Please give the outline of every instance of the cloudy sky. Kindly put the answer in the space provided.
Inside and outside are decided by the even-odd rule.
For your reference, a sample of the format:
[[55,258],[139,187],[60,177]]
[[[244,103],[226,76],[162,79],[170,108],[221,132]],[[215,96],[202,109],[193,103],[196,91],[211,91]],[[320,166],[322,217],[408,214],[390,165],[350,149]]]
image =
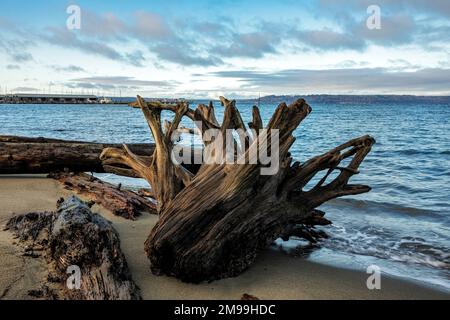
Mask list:
[[[450,95],[450,0],[312,0],[242,1],[232,0],[210,1],[203,0],[149,1],[118,0],[114,1],[88,0],[71,1],[59,0],[0,0],[0,92],[77,92],[129,96],[137,94],[159,97],[216,97],[222,94],[237,97],[254,97],[269,94],[397,94]],[[68,30],[67,25],[67,7],[75,3],[81,10],[80,29]],[[367,11],[368,5],[378,5],[381,10],[381,29],[368,29],[366,22],[370,15]]]

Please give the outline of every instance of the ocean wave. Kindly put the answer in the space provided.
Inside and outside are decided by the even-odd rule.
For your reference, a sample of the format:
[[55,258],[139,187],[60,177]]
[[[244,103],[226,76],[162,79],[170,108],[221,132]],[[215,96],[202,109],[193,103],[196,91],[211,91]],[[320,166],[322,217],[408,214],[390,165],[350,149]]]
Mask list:
[[[331,236],[327,239],[321,240],[318,245],[336,252],[340,252],[353,255],[374,257],[382,259],[416,265],[420,265],[437,269],[450,271],[450,255],[446,247],[441,244],[425,239],[419,237],[407,236],[400,237],[397,233],[384,230],[371,226],[355,230],[355,229],[337,225],[326,228],[326,232]],[[290,243],[288,247],[292,248],[294,244]]]
[[442,216],[440,212],[405,206],[400,205],[386,202],[379,202],[367,200],[362,200],[346,198],[338,198],[340,199],[335,199],[329,202],[328,205],[333,206],[347,206],[351,208],[358,209],[358,211],[365,210],[380,210],[387,211],[393,213],[397,213],[415,217],[422,216],[433,218],[441,218]]
[[447,151],[441,151],[434,149],[425,149],[427,150],[420,149],[422,150],[416,149],[402,149],[404,150],[391,151],[394,153],[405,155],[433,155],[444,154],[448,154]]
[[[277,248],[294,255],[304,258],[319,259],[323,262],[328,262],[363,267],[373,264],[380,266],[385,272],[402,277],[409,277],[417,280],[435,284],[450,289],[450,282],[445,279],[450,279],[450,254],[447,243],[443,238],[424,233],[419,236],[408,236],[409,230],[405,229],[401,232],[377,225],[349,225],[344,223],[321,227],[330,237],[312,245],[301,239],[293,237],[286,241],[279,239],[275,242]],[[416,234],[413,230],[410,234]]]
[[51,131],[56,132],[68,132],[73,131],[75,130],[67,129],[54,129]]

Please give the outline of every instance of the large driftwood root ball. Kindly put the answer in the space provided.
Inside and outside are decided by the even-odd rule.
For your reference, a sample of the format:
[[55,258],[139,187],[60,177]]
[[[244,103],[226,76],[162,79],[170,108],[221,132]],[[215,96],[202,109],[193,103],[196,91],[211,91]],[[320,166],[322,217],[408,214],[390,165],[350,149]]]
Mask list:
[[[183,281],[196,283],[237,276],[251,266],[260,251],[265,249],[278,238],[301,237],[313,242],[322,234],[313,227],[331,223],[318,208],[327,201],[343,196],[356,195],[371,191],[368,185],[350,183],[350,179],[359,172],[359,167],[376,141],[368,135],[350,140],[322,154],[303,162],[295,161],[289,151],[299,135],[296,129],[313,110],[302,98],[289,105],[282,103],[276,108],[270,120],[264,125],[258,106],[252,107],[252,122],[245,124],[235,102],[220,96],[224,119],[218,122],[213,101],[208,106],[201,104],[194,109],[185,101],[172,105],[145,101],[138,96],[137,103],[144,115],[156,145],[152,157],[142,157],[126,147],[105,149],[100,156],[101,160],[131,169],[150,184],[156,201],[159,219],[145,243],[145,251],[151,263],[151,269],[154,274],[173,276]],[[190,119],[197,127],[192,134],[200,134],[204,150],[213,150],[204,156],[210,161],[204,161],[195,173],[171,159],[177,142],[173,135],[179,129],[183,118]],[[255,154],[262,150],[270,151],[271,162],[276,169],[269,174],[261,174],[270,165]],[[169,111],[174,114],[172,120],[163,124],[162,111]],[[219,134],[211,139],[212,131]]]

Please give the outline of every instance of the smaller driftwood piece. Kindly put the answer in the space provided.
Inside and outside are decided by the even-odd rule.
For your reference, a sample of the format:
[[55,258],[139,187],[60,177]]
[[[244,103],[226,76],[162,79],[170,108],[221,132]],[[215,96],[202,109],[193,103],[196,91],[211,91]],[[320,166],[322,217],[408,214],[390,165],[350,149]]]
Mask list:
[[156,214],[156,205],[147,198],[152,194],[146,194],[142,196],[135,192],[121,187],[121,185],[116,186],[101,180],[85,173],[51,173],[48,177],[55,179],[63,185],[65,189],[75,192],[84,198],[97,204],[102,206],[110,211],[115,215],[123,217],[127,219],[134,220],[141,215],[142,212],[148,212],[152,214]]
[[10,230],[18,239],[20,245],[32,256],[35,250],[43,251],[48,267],[48,281],[51,288],[45,287],[46,296],[40,298],[72,299],[81,300],[131,300],[140,299],[139,289],[133,281],[124,255],[121,250],[119,237],[112,224],[101,216],[92,212],[88,204],[75,197],[71,197],[65,201],[62,199],[58,201],[56,212],[34,212],[13,217],[7,224],[6,229]]

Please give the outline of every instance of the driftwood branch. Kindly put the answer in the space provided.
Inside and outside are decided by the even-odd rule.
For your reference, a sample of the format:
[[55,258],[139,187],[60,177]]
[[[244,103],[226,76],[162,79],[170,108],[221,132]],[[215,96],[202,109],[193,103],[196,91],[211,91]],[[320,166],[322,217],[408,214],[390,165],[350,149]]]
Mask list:
[[[356,195],[370,191],[370,187],[365,185],[352,185],[348,183],[352,176],[359,173],[358,168],[370,150],[375,141],[371,136],[363,136],[352,140],[320,156],[311,159],[301,166],[296,167],[291,173],[292,177],[287,180],[286,189],[292,190],[293,197],[296,197],[298,202],[305,204],[312,208],[316,207],[332,199],[347,195]],[[302,190],[318,173],[326,170],[325,174],[311,190],[307,191]],[[336,169],[341,173],[332,181],[325,185],[326,180]],[[339,167],[339,165],[344,159],[352,158],[347,167]]]
[[[130,168],[150,183],[157,202],[158,210],[161,211],[164,206],[168,205],[178,192],[184,187],[184,183],[188,183],[188,169],[179,167],[171,161],[171,154],[174,143],[171,138],[171,135],[178,126],[183,116],[193,113],[185,102],[175,105],[165,105],[155,102],[145,102],[142,98],[138,96],[137,100],[152,133],[156,146],[153,154],[148,161],[135,155],[126,148],[122,150],[115,148],[108,148],[104,150],[100,157],[102,161],[119,163]],[[174,111],[175,115],[167,132],[164,133],[161,115],[162,110],[169,110]]]

